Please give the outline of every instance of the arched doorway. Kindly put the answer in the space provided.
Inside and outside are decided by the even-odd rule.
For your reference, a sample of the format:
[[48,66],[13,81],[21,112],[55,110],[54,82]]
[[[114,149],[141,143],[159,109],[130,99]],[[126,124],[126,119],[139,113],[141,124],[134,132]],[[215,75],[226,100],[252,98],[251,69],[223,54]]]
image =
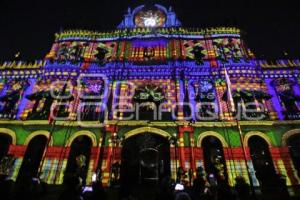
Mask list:
[[[142,187],[151,185],[153,189],[165,177],[169,177],[171,173],[170,168],[170,145],[168,139],[162,136],[156,134],[148,133],[144,133],[140,134],[134,135],[125,140],[123,144],[121,156],[121,172],[120,176],[122,189],[126,194],[121,195],[129,195],[132,191],[138,187]],[[142,189],[139,191],[143,191]]]
[[289,151],[294,165],[297,171],[299,178],[300,176],[300,134],[295,134],[297,135],[292,135],[292,136],[288,138],[287,142],[288,148],[289,146]]
[[33,138],[30,141],[26,149],[25,155],[24,155],[22,164],[19,172],[18,179],[21,178],[27,178],[34,177],[38,175],[38,171],[40,164],[46,145],[47,141],[47,137],[43,135],[38,135]]
[[256,178],[259,180],[262,185],[263,186],[267,186],[271,185],[275,177],[276,172],[273,163],[269,149],[269,145],[268,144],[262,137],[254,135],[250,137],[248,141],[248,145],[250,149],[250,153],[253,164],[255,171]]
[[218,181],[224,180],[224,177],[226,181],[227,179],[227,175],[225,159],[224,155],[223,148],[221,141],[216,137],[212,136],[206,136],[202,141],[201,145],[203,149],[204,159],[204,166],[209,180],[214,179]]
[[64,181],[68,178],[72,177],[73,176],[80,176],[84,182],[85,185],[85,183],[89,166],[90,157],[92,145],[92,141],[88,136],[84,135],[80,136],[79,136],[72,142],[68,159],[66,170],[64,176]]
[[11,136],[10,136],[6,134],[0,133],[0,162],[4,156],[6,156],[9,150],[9,146],[12,144],[12,140]]

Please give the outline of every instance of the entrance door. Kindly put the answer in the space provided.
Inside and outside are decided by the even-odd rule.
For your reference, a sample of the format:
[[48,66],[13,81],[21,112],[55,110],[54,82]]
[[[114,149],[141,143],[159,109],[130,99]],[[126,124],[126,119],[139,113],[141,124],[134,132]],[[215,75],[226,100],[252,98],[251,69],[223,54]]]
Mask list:
[[85,184],[89,165],[92,143],[91,139],[87,136],[79,136],[72,142],[67,164],[65,173],[64,177],[64,181],[73,176],[80,176],[83,180],[83,184]]
[[251,157],[254,167],[257,179],[261,182],[262,186],[269,186],[273,185],[276,181],[274,183],[275,174],[276,174],[275,170],[267,142],[262,138],[258,136],[253,136],[249,139],[248,143],[250,150]]
[[33,138],[29,143],[26,150],[22,163],[19,173],[18,178],[19,180],[23,178],[30,178],[35,177],[38,175],[38,171],[46,145],[47,141],[47,137],[43,135],[38,135]]
[[299,178],[300,176],[300,134],[293,136],[288,139],[288,141],[287,141],[290,153],[293,163],[298,173]]
[[225,179],[223,178],[227,179],[227,176],[226,167],[222,144],[218,138],[212,136],[208,136],[203,139],[202,144],[203,149],[204,157],[205,170],[208,176],[209,180],[216,180],[221,181]]
[[149,184],[153,187],[159,183],[164,177],[170,176],[170,147],[168,139],[161,136],[149,133],[139,134],[140,135],[133,136],[125,140],[123,146],[122,150],[121,167],[121,172],[120,176],[122,189],[126,194],[122,195],[129,195],[132,190],[140,186],[150,188]]
[[164,168],[163,163],[160,163],[159,155],[159,151],[157,149],[153,148],[146,148],[141,150],[140,149],[139,158],[139,183],[143,184],[144,183],[156,183],[159,181],[160,171],[160,167]]
[[6,156],[9,150],[9,146],[10,146],[12,142],[12,138],[8,135],[0,133],[0,162],[4,156]]

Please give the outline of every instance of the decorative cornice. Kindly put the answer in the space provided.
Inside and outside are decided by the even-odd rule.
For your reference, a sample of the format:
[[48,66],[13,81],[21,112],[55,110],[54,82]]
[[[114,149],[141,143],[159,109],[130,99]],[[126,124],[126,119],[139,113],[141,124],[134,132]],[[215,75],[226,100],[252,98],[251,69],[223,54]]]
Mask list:
[[[232,127],[237,126],[237,123],[233,121],[222,122],[218,121],[214,122],[197,122],[193,123],[185,121],[175,121],[171,122],[171,121],[167,122],[159,121],[123,121],[111,120],[106,122],[105,121],[105,125],[129,126],[138,126],[161,127],[168,127],[187,126],[191,126],[199,128],[200,127]],[[287,121],[240,121],[240,126],[268,126],[289,125],[300,125],[300,120],[289,120]],[[49,125],[48,120],[30,120],[26,121],[16,120],[0,120],[0,125],[15,125],[28,126]],[[101,127],[103,124],[99,122],[91,121],[80,122],[74,121],[57,121],[56,124],[58,126],[62,126],[85,127]]]
[[269,61],[265,60],[257,60],[257,65],[261,66],[263,70],[264,69],[280,69],[295,68],[299,68],[300,66],[300,61],[299,59],[291,60],[284,60],[280,59],[280,60]]
[[229,36],[240,37],[240,33],[241,33],[240,29],[233,27],[221,27],[201,29],[199,28],[177,28],[171,27],[173,28],[156,28],[158,29],[144,28],[123,29],[107,32],[101,32],[85,30],[68,30],[60,32],[55,34],[56,41],[76,40],[80,41],[81,40],[107,41],[112,40],[125,39],[129,39],[135,37],[145,37],[149,36],[153,37],[157,36],[161,37],[176,38],[180,37],[195,38],[201,38],[206,37],[210,34],[210,37]]
[[1,63],[0,64],[0,70],[18,70],[35,69],[41,69],[45,64],[45,62],[40,60],[32,63],[28,62],[20,61],[9,61]]

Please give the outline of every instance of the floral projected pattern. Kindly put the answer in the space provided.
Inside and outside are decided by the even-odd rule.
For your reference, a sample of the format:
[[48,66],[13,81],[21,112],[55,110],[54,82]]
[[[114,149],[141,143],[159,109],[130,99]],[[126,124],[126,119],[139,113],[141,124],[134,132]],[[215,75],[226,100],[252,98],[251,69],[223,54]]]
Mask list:
[[162,11],[158,10],[149,10],[145,11],[140,11],[140,12],[136,14],[135,18],[135,22],[136,26],[141,27],[162,27],[165,23],[166,19],[165,15]]

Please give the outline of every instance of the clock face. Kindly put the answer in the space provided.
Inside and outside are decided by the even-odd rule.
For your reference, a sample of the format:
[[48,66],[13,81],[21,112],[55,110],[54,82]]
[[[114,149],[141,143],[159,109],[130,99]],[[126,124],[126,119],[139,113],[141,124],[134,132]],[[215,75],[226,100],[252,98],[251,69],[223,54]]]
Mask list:
[[149,10],[147,11],[141,11],[136,14],[135,19],[135,23],[137,27],[163,27],[165,23],[166,19],[166,17],[164,13],[162,11],[158,10]]

